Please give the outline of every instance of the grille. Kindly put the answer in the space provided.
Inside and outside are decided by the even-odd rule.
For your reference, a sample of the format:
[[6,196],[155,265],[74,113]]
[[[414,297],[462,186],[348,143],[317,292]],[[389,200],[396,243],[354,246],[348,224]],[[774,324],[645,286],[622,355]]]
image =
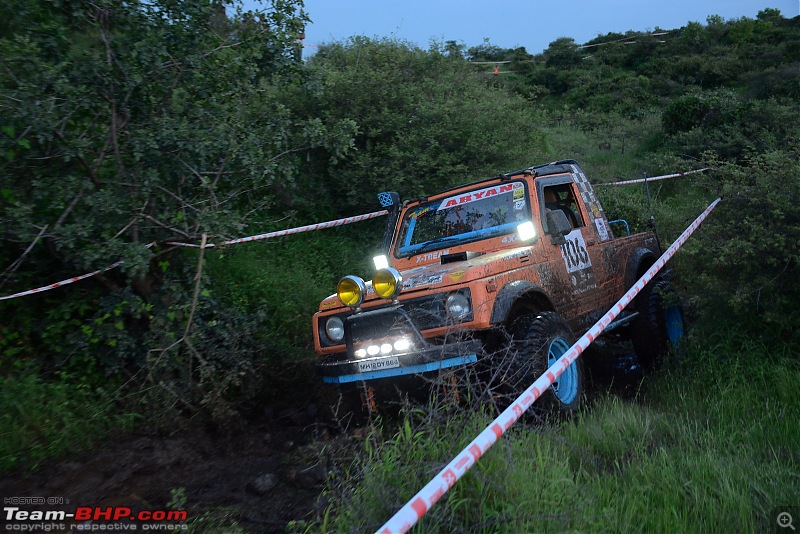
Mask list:
[[[380,339],[412,336],[417,337],[421,331],[454,324],[448,316],[445,307],[447,294],[441,293],[404,302],[400,307],[391,307],[350,316],[346,321],[346,329],[353,345]],[[461,293],[470,298],[470,293],[468,289],[461,289]],[[472,313],[462,321],[472,320]]]
[[349,331],[353,345],[372,341],[376,339],[407,337],[416,337],[414,326],[404,314],[396,309],[387,309],[382,311],[351,316],[348,320]]
[[404,308],[413,322],[420,331],[447,325],[448,320],[445,308],[444,295],[440,294],[428,298],[418,299],[407,302],[404,306]]

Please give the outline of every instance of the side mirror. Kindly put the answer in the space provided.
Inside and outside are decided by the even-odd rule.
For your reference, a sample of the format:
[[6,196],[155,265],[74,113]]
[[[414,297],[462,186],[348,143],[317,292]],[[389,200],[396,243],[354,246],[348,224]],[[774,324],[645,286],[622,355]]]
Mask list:
[[557,209],[548,212],[546,216],[547,222],[547,232],[551,237],[552,244],[560,246],[566,242],[564,235],[565,236],[570,233],[573,229],[565,213],[561,209]]

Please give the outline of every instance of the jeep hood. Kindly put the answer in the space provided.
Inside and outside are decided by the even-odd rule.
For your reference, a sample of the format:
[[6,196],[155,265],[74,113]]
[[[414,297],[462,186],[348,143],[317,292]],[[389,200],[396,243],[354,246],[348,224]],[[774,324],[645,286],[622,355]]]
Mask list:
[[[477,279],[490,277],[517,268],[530,261],[532,250],[531,246],[522,247],[484,254],[471,259],[443,264],[431,264],[401,271],[403,282],[403,289],[400,295],[400,299],[411,294],[420,294],[455,285],[461,285]],[[323,300],[319,306],[320,311],[343,307],[335,294]],[[367,291],[365,298],[365,304],[380,300],[387,300],[376,297],[370,281],[366,281]]]

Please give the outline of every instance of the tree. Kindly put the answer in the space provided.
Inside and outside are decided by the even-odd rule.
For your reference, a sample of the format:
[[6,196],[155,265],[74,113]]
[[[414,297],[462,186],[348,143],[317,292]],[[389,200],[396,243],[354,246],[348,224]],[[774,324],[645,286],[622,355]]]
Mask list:
[[310,69],[324,87],[313,103],[313,114],[333,122],[352,117],[359,122],[354,150],[333,162],[328,158],[319,160],[314,172],[328,177],[327,183],[319,183],[314,203],[349,213],[374,207],[376,194],[389,188],[397,190],[406,198],[434,193],[443,188],[482,176],[519,168],[537,160],[535,153],[541,148],[537,130],[528,123],[523,99],[488,86],[467,62],[453,61],[438,49],[424,51],[402,41],[356,37],[345,43],[333,43],[322,47],[309,61]]
[[485,38],[483,44],[469,48],[467,54],[468,59],[472,61],[503,61],[507,59],[508,50],[492,44],[488,38]]
[[800,192],[797,174],[800,170],[800,153],[793,144],[784,149],[766,151],[760,154],[750,153],[739,165],[711,158],[710,162],[717,170],[715,179],[724,200],[704,225],[704,231],[693,245],[688,247],[682,260],[694,266],[694,275],[689,282],[701,305],[706,321],[734,322],[739,329],[750,328],[767,343],[796,338],[800,320],[796,303],[800,297],[800,286],[795,282],[800,274],[800,211],[795,202]]
[[547,66],[554,68],[564,68],[568,69],[580,65],[582,61],[582,56],[574,39],[567,37],[561,37],[550,43],[549,47],[543,53]]
[[6,239],[26,244],[47,224],[44,236],[51,254],[77,268],[88,268],[118,257],[126,259],[125,270],[141,278],[156,250],[143,245],[170,240],[197,241],[203,232],[215,237],[237,235],[246,224],[243,213],[277,207],[280,188],[293,181],[297,163],[291,156],[300,150],[346,140],[329,139],[326,126],[316,120],[296,121],[274,95],[284,85],[294,83],[299,67],[292,53],[294,41],[306,20],[295,1],[278,1],[265,11],[244,13],[230,21],[219,17],[224,4],[186,1],[134,2],[107,0],[103,2],[40,3],[14,2],[3,15],[18,19],[13,32],[0,42],[4,67],[0,80],[5,137],[1,141],[6,157],[1,180],[6,199],[5,216]]
[[[190,272],[199,271],[196,256],[178,254],[165,243],[173,240],[195,243],[242,235],[252,214],[282,213],[298,173],[300,154],[319,146],[335,156],[348,148],[353,131],[350,124],[327,124],[314,117],[296,117],[279,96],[292,85],[302,91],[302,65],[296,57],[296,40],[307,20],[300,0],[275,0],[260,10],[224,16],[234,2],[183,0],[91,0],[36,2],[9,0],[0,6],[0,19],[5,24],[0,42],[0,215],[3,245],[0,259],[7,268],[1,281],[4,294],[125,260],[121,269],[93,279],[103,284],[103,291],[73,292],[61,302],[51,296],[27,297],[25,311],[3,325],[14,332],[29,355],[76,351],[97,357],[109,373],[120,371],[121,334],[131,333],[129,356],[142,366],[148,353],[176,346],[188,359],[206,362],[207,384],[217,366],[221,341],[240,342],[241,328],[207,337],[209,355],[198,341],[187,349],[174,341],[189,341],[192,322],[211,306]],[[41,331],[75,321],[45,347]],[[182,378],[187,384],[198,378],[189,364]],[[44,320],[54,310],[63,310],[57,322]],[[85,334],[68,341],[75,327]],[[10,317],[14,301],[1,310]],[[106,336],[97,333],[112,324]]]
[[444,48],[444,52],[447,56],[452,58],[461,60],[465,59],[465,53],[466,45],[465,45],[454,40],[449,40],[445,42]]

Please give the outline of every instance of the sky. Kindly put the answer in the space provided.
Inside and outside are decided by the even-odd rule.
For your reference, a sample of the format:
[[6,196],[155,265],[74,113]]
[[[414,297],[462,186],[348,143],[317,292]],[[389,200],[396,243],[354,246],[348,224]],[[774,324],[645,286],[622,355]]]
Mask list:
[[[492,0],[305,0],[305,8],[312,21],[306,28],[305,55],[312,55],[318,44],[334,41],[343,41],[352,36],[393,37],[409,41],[427,50],[432,39],[440,41],[454,40],[469,47],[482,44],[488,37],[490,44],[505,48],[525,47],[529,53],[538,54],[559,37],[571,37],[581,44],[603,34],[612,32],[623,33],[629,30],[677,29],[692,21],[704,23],[708,15],[719,15],[726,19],[745,17],[755,18],[758,12],[766,8],[777,8],[787,19],[800,15],[800,0]],[[250,0],[245,0],[245,7],[254,3]]]

